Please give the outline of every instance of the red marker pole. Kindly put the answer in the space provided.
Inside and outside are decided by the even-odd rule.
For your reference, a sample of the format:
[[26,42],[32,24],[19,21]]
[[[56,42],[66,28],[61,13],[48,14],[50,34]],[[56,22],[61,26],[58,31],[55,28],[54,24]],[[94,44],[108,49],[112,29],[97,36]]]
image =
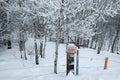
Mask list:
[[107,69],[108,63],[108,57],[106,57],[104,66],[104,70]]

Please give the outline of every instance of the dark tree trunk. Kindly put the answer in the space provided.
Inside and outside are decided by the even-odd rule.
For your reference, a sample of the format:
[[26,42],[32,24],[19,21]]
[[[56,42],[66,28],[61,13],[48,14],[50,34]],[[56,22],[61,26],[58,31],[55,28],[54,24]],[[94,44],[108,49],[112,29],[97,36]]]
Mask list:
[[86,47],[86,40],[84,38],[83,43],[84,47]]
[[90,48],[93,48],[94,39],[94,35],[92,38],[92,40],[90,46]]
[[118,28],[115,36],[113,42],[111,49],[111,53],[114,53],[115,42],[117,41],[118,35],[120,30]]
[[37,35],[36,31],[37,33],[36,28],[36,24],[34,22],[34,42],[35,54],[35,62],[37,66],[39,63],[39,59],[38,52],[36,39],[38,37],[35,35]]
[[27,59],[26,50],[25,43],[24,41],[24,47],[23,45],[24,49],[23,47],[24,53],[24,57],[26,61]]
[[94,49],[97,49],[98,37],[98,35],[95,35],[95,44]]
[[43,44],[44,43],[40,42],[40,53],[41,59],[43,57],[42,54]]
[[94,49],[98,48],[97,47],[97,41],[95,41],[95,45]]
[[99,39],[99,43],[97,51],[97,54],[100,54],[100,52],[103,46],[105,37],[105,33],[106,32],[102,33]]
[[80,38],[78,37],[77,36],[77,40],[76,44],[77,42],[77,47],[80,48],[80,41],[79,43]]
[[23,41],[20,41],[19,44],[19,48],[21,59],[23,58],[22,54],[23,48]]
[[11,40],[8,40],[8,49],[11,49]]
[[89,39],[87,39],[87,43],[86,46],[88,49],[89,43]]
[[4,40],[4,44],[6,47],[7,44],[7,40],[5,38]]
[[39,60],[38,57],[39,59],[38,54],[37,45],[36,41],[34,41],[35,47],[35,61],[37,66],[39,64]]
[[11,40],[8,40],[8,49],[11,49]]
[[82,38],[80,38],[79,43],[80,47],[82,44]]
[[99,46],[97,50],[97,54],[100,54],[101,48],[101,46]]
[[100,39],[99,43],[97,51],[97,55],[98,53],[99,55],[102,48],[104,41],[105,35],[103,35],[105,34],[101,35],[101,41]]

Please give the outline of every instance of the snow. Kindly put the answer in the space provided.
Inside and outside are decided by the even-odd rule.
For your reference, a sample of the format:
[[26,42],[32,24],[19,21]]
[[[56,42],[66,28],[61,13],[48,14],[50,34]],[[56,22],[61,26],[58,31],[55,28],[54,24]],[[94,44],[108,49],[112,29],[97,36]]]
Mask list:
[[[29,50],[30,49],[33,53],[32,55],[27,55],[28,59],[29,60],[20,59],[20,55],[19,50],[17,46],[15,46],[11,49],[1,48],[0,51],[0,80],[120,80],[120,63],[119,58],[120,60],[120,55],[114,54],[110,54],[109,52],[103,51],[102,50],[101,54],[96,54],[97,51],[92,49],[86,48],[80,48],[79,53],[79,74],[78,76],[74,75],[71,71],[66,77],[66,46],[65,44],[60,44],[59,47],[58,66],[58,74],[54,74],[54,63],[55,43],[53,42],[47,42],[46,49],[46,54],[45,59],[43,59],[39,58],[40,63],[39,65],[35,65],[34,59],[34,47],[33,40],[35,40],[31,38],[30,40],[29,38],[26,44],[27,50]],[[109,60],[108,65],[108,69],[104,70],[104,65],[105,59],[108,55]]]

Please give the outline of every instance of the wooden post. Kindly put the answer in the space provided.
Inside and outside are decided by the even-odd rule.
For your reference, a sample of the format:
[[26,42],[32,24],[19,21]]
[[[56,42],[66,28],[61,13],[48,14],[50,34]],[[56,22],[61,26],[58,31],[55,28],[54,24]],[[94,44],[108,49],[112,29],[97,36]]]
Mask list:
[[79,73],[79,50],[80,46],[79,41],[79,36],[78,38],[77,43],[78,51],[77,49],[76,60],[76,75],[80,74]]
[[108,57],[106,57],[104,66],[104,70],[107,69],[108,63]]
[[68,75],[68,52],[66,55],[66,75]]
[[76,61],[76,75],[80,74],[79,73],[79,50],[77,50]]

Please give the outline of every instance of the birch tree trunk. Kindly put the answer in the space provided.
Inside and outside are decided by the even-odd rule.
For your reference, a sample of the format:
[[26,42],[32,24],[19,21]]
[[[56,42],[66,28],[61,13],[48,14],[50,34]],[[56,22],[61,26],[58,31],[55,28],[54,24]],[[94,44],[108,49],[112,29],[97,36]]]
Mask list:
[[[58,74],[57,73],[57,65],[58,57],[58,53],[59,41],[59,36],[60,38],[59,34],[60,36],[59,32],[59,28],[58,28],[56,34],[56,41],[55,54],[54,67],[54,73]],[[60,17],[58,22],[59,26],[58,27],[60,27]]]
[[[25,31],[24,33],[23,29],[21,29],[19,35],[20,33],[19,37],[20,36],[19,46],[20,56],[21,54],[21,59],[24,58],[25,58],[26,61],[27,59],[26,50],[25,41],[26,43],[25,35]],[[24,55],[22,55],[23,52]]]
[[58,56],[58,52],[59,40],[57,36],[56,45],[56,49],[55,54],[54,67],[54,73],[58,74],[57,73],[57,66]]
[[[60,33],[61,29],[64,16],[63,15],[63,11],[62,7],[63,9],[63,4],[61,6],[60,12],[60,16],[58,18],[58,23],[56,35],[56,47],[55,54],[54,67],[54,73],[58,74],[57,73],[57,69],[58,55],[58,50],[60,38]],[[64,3],[64,0],[61,0],[61,2]]]
[[43,53],[43,58],[45,58],[45,53],[46,41],[46,31],[43,39],[43,46],[42,53],[43,51],[42,55]]
[[26,42],[25,36],[25,32],[23,32],[23,46],[24,56],[25,60],[27,60],[26,51],[25,41]]

